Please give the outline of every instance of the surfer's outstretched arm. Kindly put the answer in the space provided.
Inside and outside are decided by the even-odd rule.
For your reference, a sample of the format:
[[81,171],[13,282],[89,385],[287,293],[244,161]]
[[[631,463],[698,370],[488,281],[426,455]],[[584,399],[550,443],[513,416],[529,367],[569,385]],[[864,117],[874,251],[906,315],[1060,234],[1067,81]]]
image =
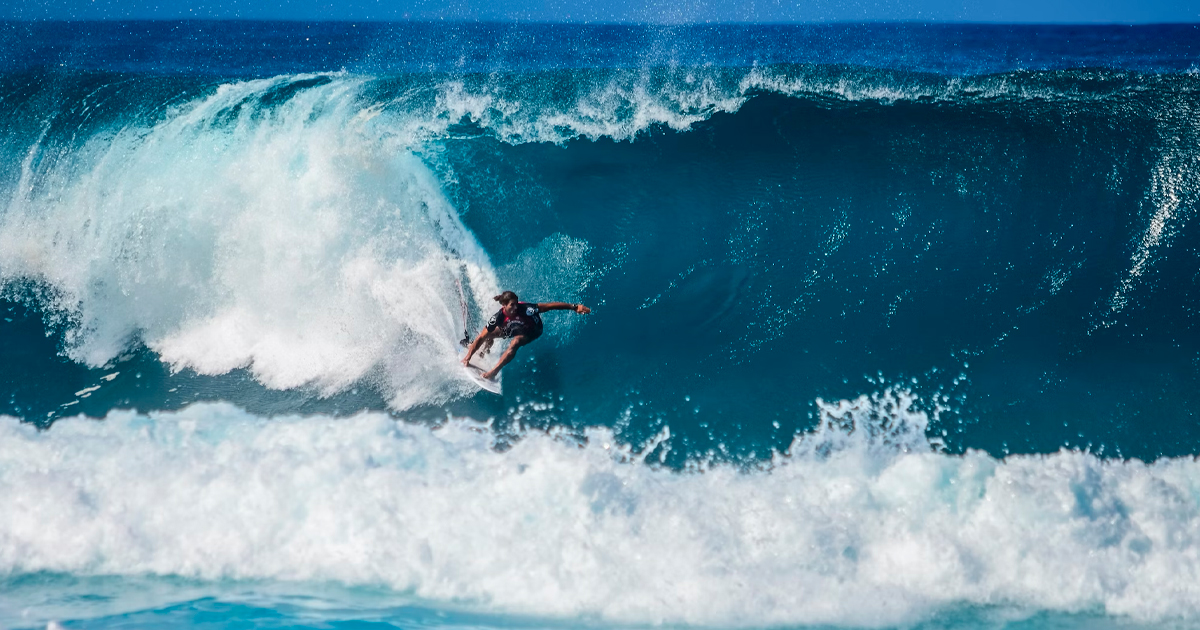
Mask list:
[[549,303],[538,303],[537,306],[539,311],[557,310],[572,310],[579,314],[587,314],[591,312],[591,309],[581,304],[568,303],[562,302],[551,302]]
[[508,363],[513,359],[518,348],[524,344],[528,343],[529,339],[521,334],[512,338],[507,348],[491,371],[483,373],[481,376],[486,379],[492,379]]

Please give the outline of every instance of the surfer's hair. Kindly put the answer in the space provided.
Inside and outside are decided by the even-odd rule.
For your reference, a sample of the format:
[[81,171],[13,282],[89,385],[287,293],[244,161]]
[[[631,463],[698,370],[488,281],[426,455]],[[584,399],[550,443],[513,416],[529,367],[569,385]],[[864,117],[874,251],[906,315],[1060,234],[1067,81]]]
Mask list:
[[519,301],[518,297],[513,291],[505,291],[493,298],[493,299],[502,305],[506,305],[511,303],[515,303]]

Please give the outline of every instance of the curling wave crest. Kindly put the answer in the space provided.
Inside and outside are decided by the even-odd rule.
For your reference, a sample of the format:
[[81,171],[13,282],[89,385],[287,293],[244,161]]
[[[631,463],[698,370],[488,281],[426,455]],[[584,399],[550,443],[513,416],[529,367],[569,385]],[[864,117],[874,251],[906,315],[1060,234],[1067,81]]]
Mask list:
[[993,101],[1110,103],[1125,100],[1131,92],[1172,93],[1187,78],[1136,74],[1116,71],[1018,72],[976,77],[958,77],[909,71],[835,66],[783,64],[762,67],[730,68],[661,67],[540,72],[528,74],[475,74],[448,78],[423,77],[414,84],[405,79],[381,81],[391,91],[397,82],[405,90],[383,108],[403,108],[407,115],[420,111],[411,128],[431,137],[455,132],[455,125],[466,121],[508,143],[542,142],[563,143],[576,139],[629,141],[656,128],[685,131],[719,113],[734,113],[756,94],[769,93],[830,103],[863,101],[884,103],[907,102],[977,103]]
[[[497,284],[489,259],[445,197],[438,179],[411,150],[380,138],[356,98],[361,82],[317,75],[230,83],[153,121],[102,131],[61,152],[42,136],[28,148],[7,208],[0,218],[0,279],[11,296],[36,286],[37,305],[63,326],[67,355],[92,367],[105,365],[142,343],[174,368],[215,375],[246,367],[265,386],[282,389],[309,386],[329,394],[364,379],[375,379],[397,409],[437,401],[469,389],[454,366],[463,323],[461,296],[494,295]],[[400,346],[406,351],[403,362],[394,355]]]

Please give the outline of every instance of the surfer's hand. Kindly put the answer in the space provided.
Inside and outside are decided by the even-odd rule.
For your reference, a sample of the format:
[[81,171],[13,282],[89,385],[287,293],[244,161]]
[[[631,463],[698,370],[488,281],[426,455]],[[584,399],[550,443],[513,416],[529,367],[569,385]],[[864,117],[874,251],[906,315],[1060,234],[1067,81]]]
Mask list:
[[576,313],[581,314],[587,314],[591,312],[591,309],[581,304],[576,304],[574,309]]
[[470,363],[470,356],[463,358],[461,362],[464,367],[468,367]]

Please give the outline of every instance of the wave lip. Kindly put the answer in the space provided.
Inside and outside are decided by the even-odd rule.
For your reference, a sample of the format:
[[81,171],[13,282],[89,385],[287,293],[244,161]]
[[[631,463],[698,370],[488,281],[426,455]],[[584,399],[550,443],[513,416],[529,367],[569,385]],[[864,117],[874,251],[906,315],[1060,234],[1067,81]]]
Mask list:
[[384,104],[382,108],[406,120],[426,138],[439,139],[461,133],[464,122],[509,144],[540,142],[563,144],[577,139],[629,141],[656,130],[687,131],[718,114],[736,113],[750,98],[763,93],[812,100],[827,107],[852,102],[896,103],[921,102],[956,105],[972,105],[1002,102],[1039,105],[1048,101],[1077,106],[1127,107],[1130,100],[1150,99],[1140,108],[1194,89],[1194,78],[1183,75],[1155,75],[1113,70],[1018,71],[982,76],[946,76],[932,73],[844,65],[774,64],[742,67],[683,67],[669,66],[518,73],[414,76],[380,81],[400,81],[385,92],[395,91],[401,96]]
[[252,579],[379,584],[443,606],[545,617],[594,618],[623,623],[680,623],[745,627],[805,624],[880,626],[913,623],[961,606],[1001,607],[1021,616],[1042,611],[1112,615],[1144,622],[1195,620],[1200,613],[1200,539],[1200,467],[1194,459],[1162,460],[1152,465],[1068,451],[998,460],[977,452],[949,457],[923,438],[926,419],[905,393],[888,393],[822,405],[822,424],[765,467],[748,471],[713,462],[678,473],[653,465],[670,434],[640,448],[617,444],[608,430],[591,429],[582,442],[565,435],[528,434],[505,452],[497,452],[487,427],[459,419],[433,430],[372,413],[337,419],[324,416],[260,418],[225,404],[199,404],[174,413],[113,412],[102,422],[68,418],[44,432],[11,420],[0,423],[0,484],[11,508],[0,514],[0,570],[12,574],[46,571],[91,575],[174,575],[205,580]]

